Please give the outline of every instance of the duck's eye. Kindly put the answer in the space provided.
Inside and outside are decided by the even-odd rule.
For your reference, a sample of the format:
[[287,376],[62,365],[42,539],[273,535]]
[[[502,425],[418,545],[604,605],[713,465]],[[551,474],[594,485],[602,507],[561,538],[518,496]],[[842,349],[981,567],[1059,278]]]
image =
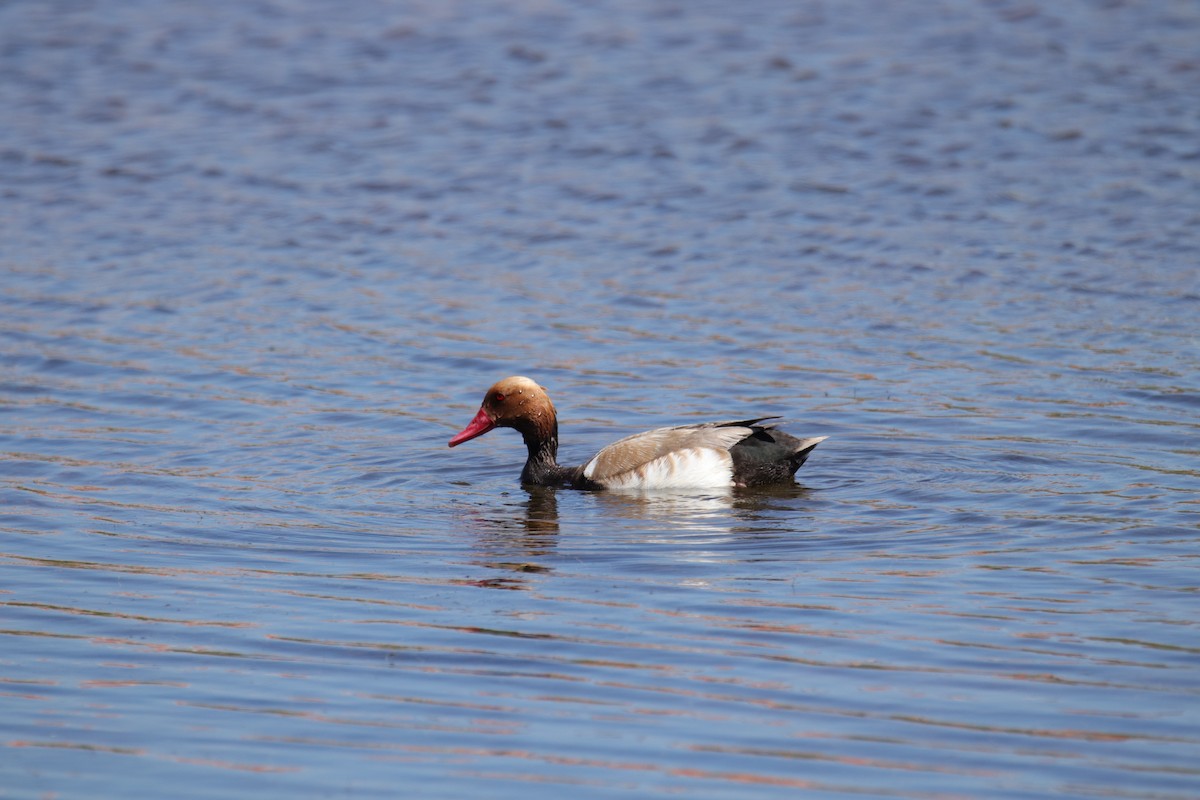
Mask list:
[[506,396],[501,393],[497,392],[493,398],[495,402],[499,403],[504,402]]

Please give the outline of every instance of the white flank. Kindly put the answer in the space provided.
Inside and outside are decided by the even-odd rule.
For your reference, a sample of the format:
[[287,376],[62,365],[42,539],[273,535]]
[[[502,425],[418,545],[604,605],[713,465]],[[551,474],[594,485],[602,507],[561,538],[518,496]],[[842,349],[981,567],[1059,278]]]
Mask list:
[[727,488],[732,485],[732,459],[728,451],[709,448],[689,448],[674,451],[627,471],[605,479],[602,483],[607,489],[656,489]]

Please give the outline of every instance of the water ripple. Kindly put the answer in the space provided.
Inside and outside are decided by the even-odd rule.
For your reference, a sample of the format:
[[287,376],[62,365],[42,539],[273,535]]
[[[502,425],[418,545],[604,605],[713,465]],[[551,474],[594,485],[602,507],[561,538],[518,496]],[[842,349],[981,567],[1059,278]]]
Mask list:
[[[597,796],[1194,797],[1198,786],[1196,715],[1197,355],[1195,44],[1200,18],[1186,3],[943,4],[894,10],[864,3],[646,6],[631,2],[426,4],[217,3],[0,5],[0,106],[7,111],[0,179],[7,245],[0,261],[0,658],[0,783],[20,796],[110,793],[132,796],[394,795],[399,784],[433,797]],[[725,493],[601,494],[519,488],[521,438],[504,430],[450,451],[444,442],[474,414],[482,389],[506,374],[531,374],[551,390],[559,410],[563,462],[580,463],[621,435],[687,421],[779,414],[796,434],[829,436],[790,487]]]

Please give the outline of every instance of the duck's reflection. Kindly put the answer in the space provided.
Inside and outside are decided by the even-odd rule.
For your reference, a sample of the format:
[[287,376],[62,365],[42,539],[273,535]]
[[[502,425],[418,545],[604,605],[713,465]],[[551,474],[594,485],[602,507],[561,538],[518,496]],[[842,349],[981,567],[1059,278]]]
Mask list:
[[535,486],[527,488],[528,496],[525,505],[524,527],[528,533],[541,535],[548,534],[557,534],[559,530],[557,495],[557,488]]
[[810,490],[797,484],[785,486],[757,487],[753,489],[707,490],[684,490],[649,492],[608,491],[596,494],[598,501],[606,512],[628,519],[647,520],[663,524],[674,530],[733,534],[752,531],[759,516],[794,504],[789,501],[804,497]]
[[637,530],[643,541],[675,546],[683,560],[729,558],[713,550],[736,540],[766,534],[778,534],[777,514],[795,508],[795,501],[809,493],[803,486],[795,485],[764,489],[716,491],[608,491],[581,493],[548,487],[525,487],[523,497],[512,495],[488,512],[473,514],[469,526],[477,539],[477,565],[505,573],[476,583],[491,588],[528,589],[531,575],[553,571],[545,563],[558,546],[560,530],[559,492],[570,492],[569,497],[581,502],[568,504],[580,523],[598,517],[635,523],[621,527]]
[[733,506],[736,511],[751,513],[792,506],[796,504],[787,502],[808,497],[813,493],[809,488],[797,483],[734,490],[733,498]]
[[[474,563],[489,570],[490,577],[472,582],[480,587],[513,590],[528,589],[530,583],[529,576],[552,571],[543,563],[544,557],[554,550],[559,532],[557,490],[547,487],[530,487],[524,499],[518,503],[512,497],[489,513],[472,515],[468,527],[476,537],[478,558]],[[496,571],[503,573],[497,577]]]
[[634,491],[609,491],[597,493],[597,501],[605,513],[627,519],[652,520],[658,528],[664,523],[669,527],[677,530],[713,533],[729,533],[732,528],[731,510],[734,497],[732,491],[718,492],[707,490],[703,492],[669,491],[656,492]]

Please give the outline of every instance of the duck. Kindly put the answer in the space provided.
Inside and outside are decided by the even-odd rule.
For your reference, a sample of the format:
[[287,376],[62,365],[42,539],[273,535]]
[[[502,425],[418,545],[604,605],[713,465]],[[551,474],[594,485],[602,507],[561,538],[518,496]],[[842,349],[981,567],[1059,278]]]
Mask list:
[[546,390],[529,377],[513,376],[499,381],[489,388],[477,413],[465,428],[448,441],[452,448],[499,427],[513,428],[522,435],[529,455],[520,476],[522,485],[596,490],[607,489],[651,490],[741,488],[789,482],[825,436],[801,439],[776,429],[773,416],[741,420],[702,423],[660,428],[625,437],[605,447],[581,466],[564,466],[557,464],[558,438],[557,411]]

